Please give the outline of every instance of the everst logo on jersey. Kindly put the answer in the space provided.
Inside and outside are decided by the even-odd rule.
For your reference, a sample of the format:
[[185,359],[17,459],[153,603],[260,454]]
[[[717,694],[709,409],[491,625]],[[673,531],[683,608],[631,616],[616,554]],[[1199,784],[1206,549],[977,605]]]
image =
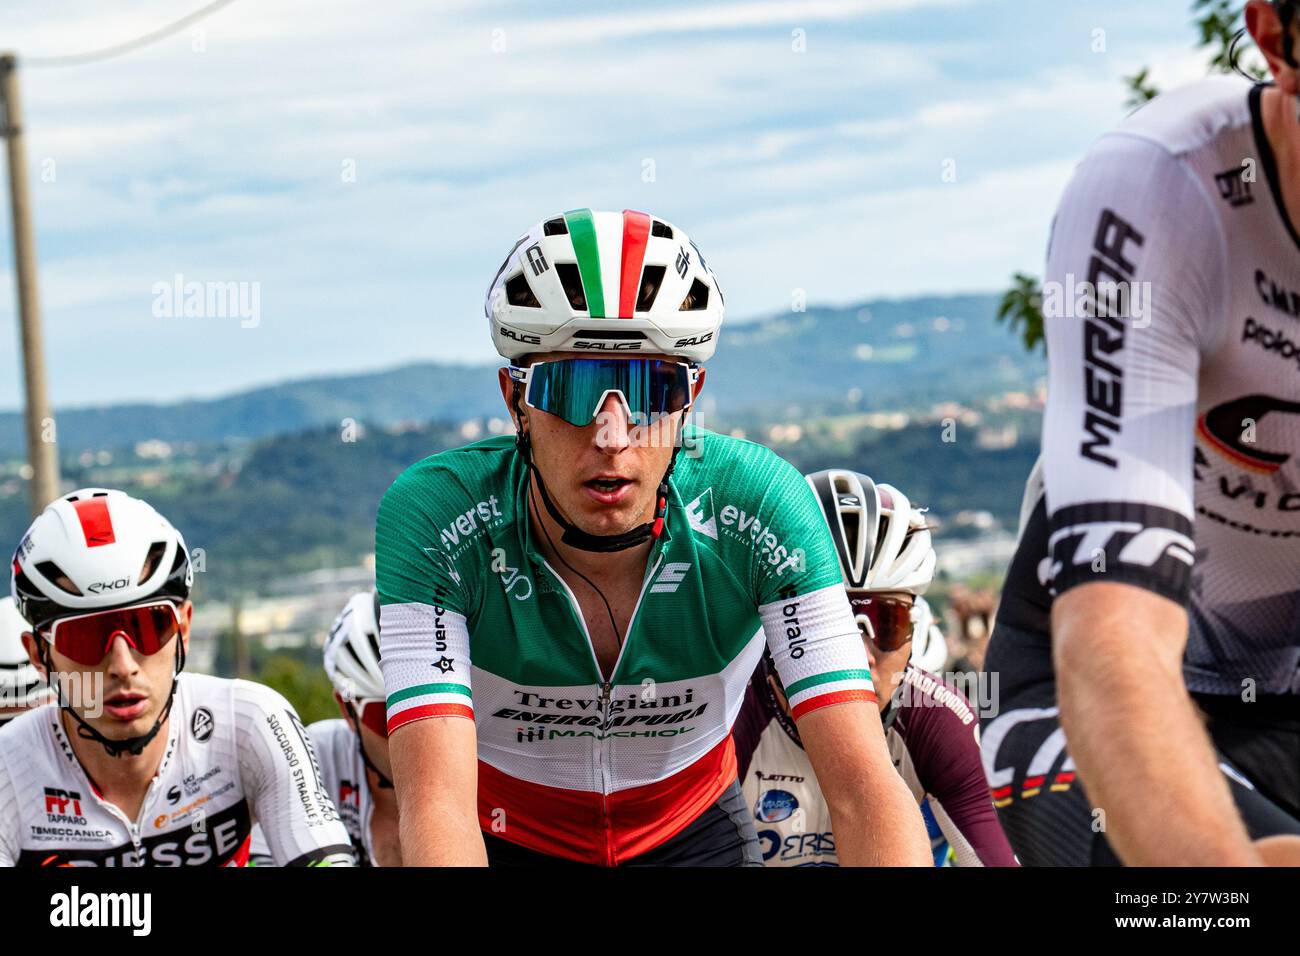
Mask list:
[[805,559],[802,549],[789,550],[757,515],[752,515],[734,505],[728,504],[721,509],[720,516],[722,533],[741,541],[751,548],[757,550],[759,556],[776,569],[776,574],[780,577],[786,570],[802,568]]

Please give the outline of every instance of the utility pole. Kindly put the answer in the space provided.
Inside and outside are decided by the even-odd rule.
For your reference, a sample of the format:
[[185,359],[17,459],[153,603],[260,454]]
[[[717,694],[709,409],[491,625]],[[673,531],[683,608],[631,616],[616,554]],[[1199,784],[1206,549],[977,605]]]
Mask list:
[[47,394],[34,243],[22,133],[22,116],[18,85],[16,55],[9,53],[0,56],[0,131],[7,143],[12,231],[26,401],[25,416],[28,456],[31,469],[30,500],[33,515],[39,514],[59,493],[58,461],[55,429]]

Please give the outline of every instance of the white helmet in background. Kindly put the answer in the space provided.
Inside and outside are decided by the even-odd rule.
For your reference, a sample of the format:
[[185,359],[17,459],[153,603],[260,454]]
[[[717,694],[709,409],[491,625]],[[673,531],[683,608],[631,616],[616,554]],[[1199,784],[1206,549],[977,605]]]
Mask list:
[[367,591],[353,595],[333,623],[324,648],[324,667],[335,690],[344,700],[385,699],[384,682],[380,662],[378,611],[378,598],[375,592]]
[[947,665],[948,653],[946,640],[934,619],[931,608],[925,598],[918,596],[915,600],[913,615],[913,636],[910,663],[917,668],[936,674],[941,673]]
[[11,708],[33,707],[52,699],[51,689],[31,662],[22,642],[21,634],[32,629],[30,624],[21,616],[12,598],[7,596],[0,599],[0,710]]
[[511,363],[529,354],[589,350],[593,355],[655,353],[678,356],[693,362],[705,362],[714,352],[724,312],[721,292],[697,247],[683,231],[660,219],[631,209],[620,212],[576,209],[538,223],[517,240],[492,282],[484,305],[495,347]]
[[38,628],[59,617],[132,605],[153,599],[169,599],[180,605],[189,597],[194,575],[185,543],[179,532],[149,504],[117,490],[89,488],[76,491],[52,501],[32,523],[13,556],[11,587],[20,614]]
[[848,470],[830,469],[806,476],[829,526],[847,589],[902,592],[918,596],[924,593],[933,579],[937,559],[923,511],[913,507],[902,492],[888,484],[877,484],[868,476]]

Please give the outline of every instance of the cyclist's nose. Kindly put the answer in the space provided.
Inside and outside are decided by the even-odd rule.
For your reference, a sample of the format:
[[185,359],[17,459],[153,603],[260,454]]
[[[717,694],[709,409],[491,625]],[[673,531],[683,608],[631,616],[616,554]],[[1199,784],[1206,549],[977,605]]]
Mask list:
[[131,674],[138,670],[138,666],[132,652],[135,646],[135,641],[127,632],[119,630],[109,637],[109,645],[104,660],[105,671],[109,673],[126,675]]
[[597,425],[595,440],[597,447],[604,451],[611,452],[620,451],[630,445],[629,432],[631,427],[625,402],[619,395],[612,393],[607,395],[598,413],[596,421]]

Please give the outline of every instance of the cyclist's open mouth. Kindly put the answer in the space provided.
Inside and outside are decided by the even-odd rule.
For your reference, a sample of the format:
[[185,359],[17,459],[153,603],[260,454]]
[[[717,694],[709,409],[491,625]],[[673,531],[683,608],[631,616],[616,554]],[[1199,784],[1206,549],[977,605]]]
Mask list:
[[144,713],[148,705],[148,698],[141,694],[130,692],[123,692],[106,699],[104,709],[106,714],[116,719],[127,721],[136,719]]
[[600,504],[611,505],[619,503],[625,499],[631,492],[636,482],[617,476],[600,476],[584,483],[583,487],[591,498]]

